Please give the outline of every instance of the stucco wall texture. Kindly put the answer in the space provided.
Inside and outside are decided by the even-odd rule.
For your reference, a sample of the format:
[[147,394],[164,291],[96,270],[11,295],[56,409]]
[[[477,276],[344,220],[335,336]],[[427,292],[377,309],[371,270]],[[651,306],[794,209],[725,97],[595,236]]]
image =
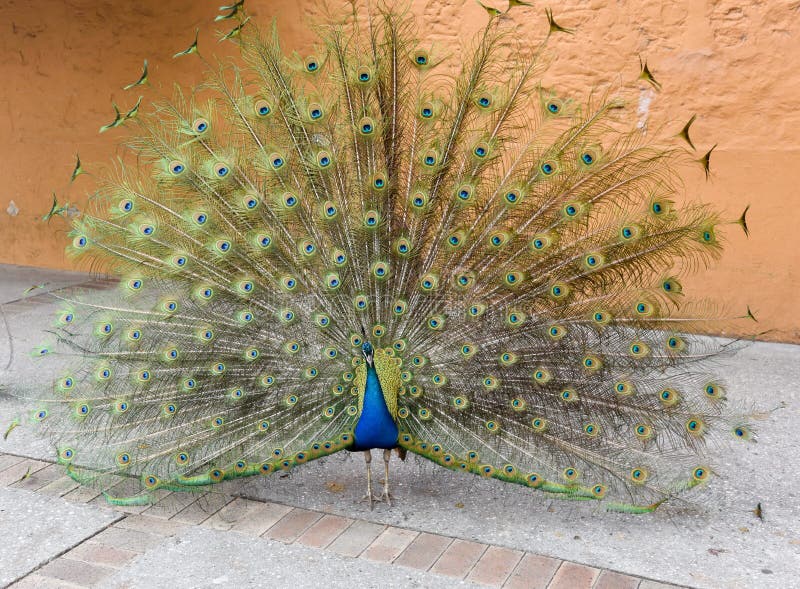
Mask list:
[[[725,228],[727,247],[721,263],[685,282],[690,295],[706,295],[727,309],[729,316],[744,315],[749,304],[760,323],[739,324],[738,332],[770,340],[800,342],[800,199],[797,194],[800,165],[800,81],[799,0],[681,0],[658,3],[650,0],[569,0],[550,3],[559,24],[576,29],[576,35],[555,35],[550,45],[551,64],[542,82],[583,101],[592,88],[622,87],[633,97],[631,120],[676,133],[694,112],[698,116],[691,133],[700,154],[715,144],[711,178],[707,182],[699,165],[684,172],[686,198],[712,202],[734,220],[749,203],[750,239],[734,224]],[[64,254],[66,222],[59,218],[44,223],[41,218],[50,208],[53,193],[81,207],[93,184],[85,175],[69,185],[76,151],[89,171],[117,154],[117,130],[98,136],[97,128],[113,119],[112,100],[127,109],[135,103],[140,89],[124,92],[120,88],[138,78],[144,58],[149,59],[151,87],[144,90],[146,98],[170,92],[173,82],[187,86],[200,80],[202,65],[195,55],[174,60],[172,55],[190,44],[196,27],[200,27],[200,48],[206,56],[236,53],[231,43],[218,44],[214,33],[231,27],[212,23],[220,0],[139,0],[132,2],[100,0],[0,0],[0,162],[0,262],[58,268],[74,267]],[[457,49],[485,23],[488,15],[472,0],[412,0],[410,7],[423,24],[419,35],[454,56],[444,67],[457,68]],[[265,24],[275,15],[286,45],[294,50],[310,43],[303,18],[320,12],[316,0],[247,0],[248,12]],[[503,24],[510,32],[509,43],[536,44],[544,38],[547,28],[543,2],[532,0],[534,7],[515,7]],[[638,79],[640,54],[664,87],[660,93]],[[505,10],[505,0],[489,3]]]

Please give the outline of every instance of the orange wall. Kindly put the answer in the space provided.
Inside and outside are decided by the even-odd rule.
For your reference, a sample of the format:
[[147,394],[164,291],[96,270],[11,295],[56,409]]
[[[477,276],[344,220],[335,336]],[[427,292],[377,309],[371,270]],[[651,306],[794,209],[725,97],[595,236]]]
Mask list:
[[[591,87],[609,84],[633,91],[634,102],[649,103],[648,126],[678,130],[693,112],[699,114],[692,133],[700,152],[717,143],[712,159],[713,178],[706,182],[699,168],[685,174],[687,196],[713,202],[733,220],[751,203],[749,240],[734,226],[727,228],[728,247],[720,265],[690,280],[691,294],[705,293],[738,316],[749,304],[758,317],[763,339],[800,342],[800,237],[797,186],[800,176],[800,69],[796,66],[800,48],[797,1],[774,0],[683,0],[659,3],[646,0],[569,0],[551,4],[560,24],[577,29],[577,35],[553,37],[552,62],[543,82],[581,100]],[[138,77],[143,58],[149,58],[151,87],[144,94],[170,93],[173,80],[185,85],[199,81],[201,66],[195,55],[174,60],[170,56],[190,44],[195,27],[201,27],[200,48],[208,56],[235,49],[230,43],[217,44],[213,32],[230,28],[226,23],[212,24],[220,0],[140,0],[133,2],[102,0],[0,1],[0,155],[4,179],[0,187],[0,262],[61,268],[71,267],[63,252],[66,224],[60,218],[44,224],[40,218],[50,207],[52,192],[81,206],[92,180],[84,177],[70,187],[69,180],[76,150],[89,170],[111,158],[120,135],[113,131],[98,136],[97,129],[112,119],[111,101],[126,109],[135,103],[139,89],[124,92],[120,88]],[[450,53],[484,23],[488,15],[472,0],[414,0],[411,7],[424,24],[420,32],[438,48]],[[247,0],[248,12],[264,24],[275,14],[288,46],[303,47],[309,39],[301,20],[320,4],[313,0]],[[541,2],[534,8],[516,7],[502,24],[511,32],[507,43],[533,44],[542,39],[547,27]],[[637,80],[639,54],[644,55],[664,89],[659,94]],[[12,199],[19,210],[15,216],[6,212]],[[451,59],[444,67],[456,67],[458,59]],[[505,9],[505,0],[493,3]]]

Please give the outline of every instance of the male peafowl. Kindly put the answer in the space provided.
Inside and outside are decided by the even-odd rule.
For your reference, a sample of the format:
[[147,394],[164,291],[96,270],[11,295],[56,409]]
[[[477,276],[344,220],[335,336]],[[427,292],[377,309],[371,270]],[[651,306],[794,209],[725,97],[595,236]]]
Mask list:
[[[725,436],[752,438],[747,424],[725,405],[725,385],[705,368],[720,346],[685,333],[716,317],[709,304],[683,305],[681,277],[719,257],[721,216],[704,205],[677,206],[675,164],[686,158],[683,147],[654,144],[641,130],[621,131],[630,115],[621,99],[593,97],[586,105],[562,97],[538,83],[541,50],[511,63],[500,47],[504,17],[491,16],[454,77],[438,73],[439,56],[416,38],[410,17],[390,10],[352,14],[320,27],[320,46],[304,55],[283,55],[276,32],[256,29],[240,2],[224,9],[238,26],[225,36],[241,46],[241,64],[211,68],[206,81],[190,94],[155,104],[154,112],[119,114],[111,125],[137,128],[128,143],[136,162],[120,163],[103,178],[89,209],[73,222],[69,253],[120,275],[120,293],[110,303],[94,296],[62,301],[56,344],[39,348],[37,356],[68,354],[72,368],[61,374],[25,419],[53,438],[60,461],[78,481],[102,485],[113,503],[145,504],[163,490],[192,490],[221,481],[285,470],[345,449],[366,453],[368,501],[389,500],[390,451],[415,453],[444,467],[517,483],[552,496],[600,502],[609,510],[642,513],[703,482],[712,474],[705,447]],[[371,449],[383,449],[384,489],[374,494],[369,470]],[[108,490],[121,480],[137,481],[137,491],[124,496]],[[181,54],[198,53],[196,43]]]

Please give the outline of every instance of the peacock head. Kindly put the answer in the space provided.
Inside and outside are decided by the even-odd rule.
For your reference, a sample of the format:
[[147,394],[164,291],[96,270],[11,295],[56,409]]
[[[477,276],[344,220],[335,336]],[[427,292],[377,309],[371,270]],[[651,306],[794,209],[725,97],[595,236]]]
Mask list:
[[372,366],[373,362],[373,355],[374,351],[372,346],[370,342],[365,342],[362,346],[362,351],[364,355],[366,361],[369,366]]

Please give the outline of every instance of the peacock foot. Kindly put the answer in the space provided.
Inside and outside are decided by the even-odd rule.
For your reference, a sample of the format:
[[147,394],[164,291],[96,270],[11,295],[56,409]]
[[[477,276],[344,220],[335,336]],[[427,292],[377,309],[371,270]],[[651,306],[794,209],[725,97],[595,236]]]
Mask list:
[[367,493],[361,498],[360,502],[369,502],[369,507],[371,511],[374,509],[374,502],[383,500],[380,498],[375,498],[372,493],[370,488]]
[[380,502],[384,502],[390,507],[392,507],[392,499],[393,497],[386,487],[383,491],[375,500]]

